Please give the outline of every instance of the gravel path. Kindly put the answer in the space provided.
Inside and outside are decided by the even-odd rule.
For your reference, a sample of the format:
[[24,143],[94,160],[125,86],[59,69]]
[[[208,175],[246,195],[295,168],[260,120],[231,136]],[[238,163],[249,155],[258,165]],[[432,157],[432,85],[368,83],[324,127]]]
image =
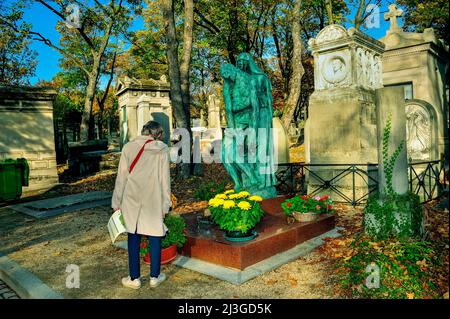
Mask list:
[[[253,298],[344,298],[334,289],[337,279],[334,275],[331,264],[318,249],[306,256],[293,261],[277,269],[249,281],[239,286],[205,275],[172,265],[164,265],[161,270],[168,275],[168,280],[157,288],[150,288],[148,280],[144,278],[143,287],[138,291],[122,288],[120,281],[121,277],[127,276],[127,251],[112,246],[106,227],[110,212],[109,207],[99,207],[70,213],[43,220],[36,220],[6,208],[0,209],[0,237],[2,241],[0,251],[33,273],[48,285],[68,298]],[[66,270],[69,265],[78,265],[80,272],[80,287],[70,289],[65,286],[68,274]],[[146,265],[142,263],[140,272],[147,278],[149,271]]]

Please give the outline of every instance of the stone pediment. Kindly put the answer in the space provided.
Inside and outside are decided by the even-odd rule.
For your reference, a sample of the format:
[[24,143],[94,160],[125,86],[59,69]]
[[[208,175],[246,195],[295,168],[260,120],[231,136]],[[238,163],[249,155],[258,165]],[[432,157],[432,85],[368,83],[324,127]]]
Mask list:
[[162,75],[159,80],[153,79],[141,79],[131,78],[127,76],[122,77],[117,80],[116,90],[116,94],[119,95],[124,92],[128,89],[141,90],[148,90],[165,91],[170,90],[170,86],[165,75]]
[[318,44],[322,43],[336,40],[347,36],[347,32],[346,29],[339,25],[329,25],[320,31],[315,40],[315,43]]

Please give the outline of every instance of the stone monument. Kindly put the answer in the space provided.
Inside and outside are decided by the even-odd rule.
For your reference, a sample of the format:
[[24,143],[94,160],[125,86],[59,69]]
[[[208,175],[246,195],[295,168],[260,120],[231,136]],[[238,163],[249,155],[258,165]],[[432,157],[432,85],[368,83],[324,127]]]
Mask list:
[[217,129],[221,131],[221,127],[220,106],[220,102],[219,97],[215,94],[213,93],[208,96],[208,100],[207,104],[208,106],[208,128],[211,129]]
[[144,124],[151,120],[157,121],[163,126],[165,134],[163,139],[165,143],[169,143],[173,125],[172,114],[172,109],[170,99],[170,86],[165,76],[161,76],[159,80],[150,79],[146,80],[133,79],[126,77],[119,79],[116,89],[119,103],[119,109],[121,144],[122,145],[139,135]]
[[29,180],[29,186],[23,188],[23,196],[32,195],[49,189],[58,183],[57,164],[56,160],[53,117],[53,100],[56,94],[54,90],[50,89],[31,87],[22,87],[0,86],[0,126],[1,130],[0,139],[0,159],[8,159],[25,158],[28,162],[30,171]]
[[390,21],[390,28],[384,37],[379,40],[385,44],[385,52],[383,56],[383,82],[385,86],[398,86],[403,88],[406,101],[406,115],[407,143],[408,157],[415,161],[426,161],[439,159],[445,154],[448,160],[449,145],[448,134],[448,103],[445,86],[445,74],[448,63],[448,48],[437,38],[432,28],[425,29],[423,33],[411,32],[405,32],[399,27],[398,18],[404,13],[394,4],[390,4],[389,12],[384,15],[385,19]]
[[[314,57],[314,68],[315,90],[310,99],[308,124],[305,128],[306,159],[312,164],[376,164],[378,160],[377,145],[377,119],[375,90],[382,87],[382,56],[384,49],[384,44],[362,33],[354,28],[346,29],[338,25],[329,25],[319,32],[318,36],[308,41]],[[352,185],[355,184],[355,196],[359,197],[368,192],[367,177],[362,174],[342,174],[342,167],[324,166],[312,166],[308,179],[308,194],[318,193],[331,194],[336,200],[342,195],[352,199],[353,193]],[[334,194],[329,187],[339,188],[340,195]],[[376,175],[376,171],[372,172],[372,168],[368,165],[367,173]]]

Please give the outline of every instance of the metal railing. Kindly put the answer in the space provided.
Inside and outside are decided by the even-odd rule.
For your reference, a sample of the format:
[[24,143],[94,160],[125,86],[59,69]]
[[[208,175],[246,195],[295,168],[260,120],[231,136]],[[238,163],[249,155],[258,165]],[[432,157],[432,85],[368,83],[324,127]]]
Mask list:
[[[378,164],[317,164],[295,163],[278,164],[277,177],[277,190],[279,194],[293,195],[294,194],[301,194],[313,196],[325,191],[333,193],[335,202],[342,202],[350,204],[354,206],[365,203],[370,195],[375,194],[378,190]],[[410,191],[420,196],[423,203],[439,197],[447,186],[445,166],[443,159],[434,161],[409,163],[408,173],[409,187]],[[309,181],[306,181],[307,174],[308,176]]]
[[448,186],[447,184],[448,180],[445,163],[441,160],[417,162],[413,162],[410,160],[408,173],[409,177],[409,190],[414,193],[420,196],[422,203],[427,202],[437,198],[441,195]]

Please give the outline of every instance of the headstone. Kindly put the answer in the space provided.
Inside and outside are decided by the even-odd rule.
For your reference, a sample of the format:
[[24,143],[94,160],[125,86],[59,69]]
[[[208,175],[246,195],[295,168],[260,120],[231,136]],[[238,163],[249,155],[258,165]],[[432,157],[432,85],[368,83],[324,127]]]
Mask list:
[[383,136],[388,116],[392,118],[388,151],[389,157],[401,144],[403,146],[393,168],[392,177],[393,175],[392,184],[394,191],[398,194],[405,194],[408,190],[408,165],[406,145],[406,116],[404,106],[403,92],[402,88],[396,87],[389,87],[376,90],[377,108],[378,146],[378,161],[379,165],[378,174],[379,190],[382,195],[387,187],[384,166],[386,164],[383,160]]
[[211,128],[219,128],[221,127],[220,120],[220,101],[218,96],[214,94],[210,94],[208,98],[208,127]]
[[111,198],[112,194],[109,192],[104,192],[96,191],[94,192],[88,192],[41,200],[19,204],[10,206],[11,209],[28,215],[37,218],[47,218],[52,217],[69,212],[77,211],[82,209],[98,207],[99,206],[109,206],[111,203]]
[[[377,163],[377,128],[375,90],[382,87],[382,56],[385,45],[353,28],[348,30],[338,25],[329,25],[319,32],[316,38],[308,41],[314,57],[314,68],[315,90],[311,96],[310,100],[308,124],[305,128],[307,148],[305,146],[306,158],[312,164],[360,164]],[[323,187],[321,193],[332,195],[337,201],[342,195],[352,198],[354,184],[355,196],[359,198],[368,192],[367,176],[360,174],[342,174],[343,168],[330,166],[312,166],[308,182],[308,193],[312,193],[319,188]],[[374,169],[367,166],[367,174],[373,174],[369,170]],[[336,194],[331,185],[340,191]]]
[[216,139],[220,139],[222,138],[221,121],[221,116],[220,101],[219,97],[215,94],[211,94],[210,96],[209,94],[207,105],[208,103],[208,127],[209,129],[214,131],[216,135],[215,136]]
[[22,194],[24,196],[49,189],[58,183],[57,165],[56,158],[54,133],[53,112],[53,100],[56,94],[54,90],[50,89],[30,87],[22,87],[0,86],[0,160],[8,158],[26,158],[30,167],[29,186],[23,188]]
[[274,148],[276,149],[277,159],[277,164],[290,163],[289,144],[288,135],[279,118],[274,116],[272,125],[273,127],[273,134]]

